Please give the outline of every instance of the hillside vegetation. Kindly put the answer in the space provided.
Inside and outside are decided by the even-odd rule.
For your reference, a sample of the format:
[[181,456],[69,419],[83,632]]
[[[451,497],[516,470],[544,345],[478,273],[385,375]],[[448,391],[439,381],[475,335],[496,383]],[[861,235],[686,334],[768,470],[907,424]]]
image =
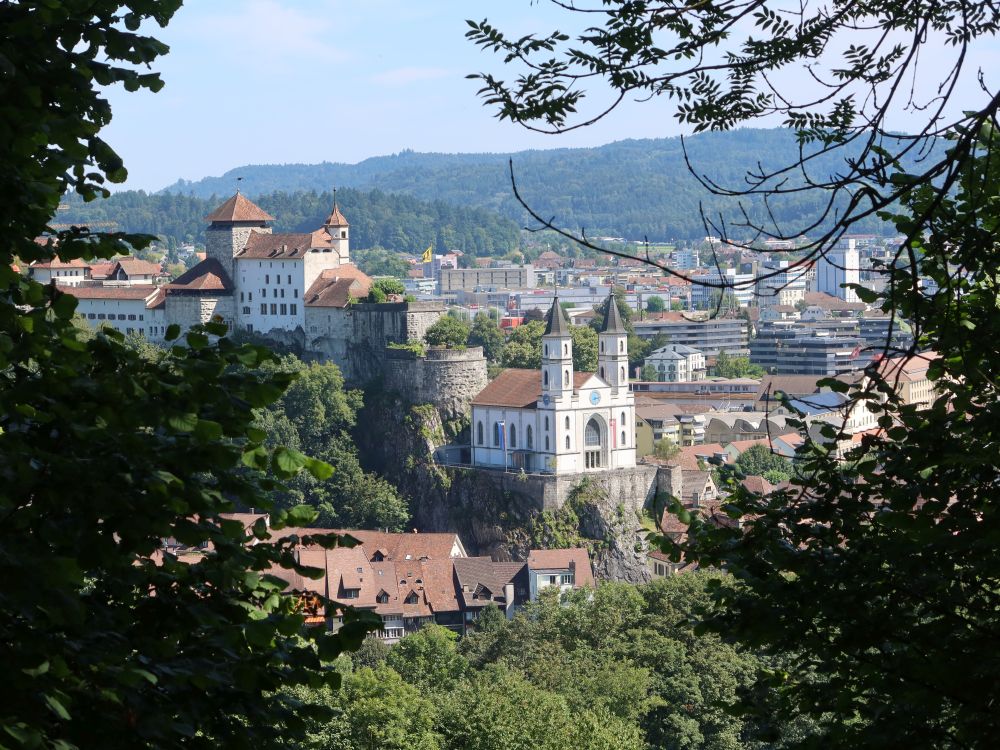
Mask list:
[[[427,202],[402,194],[344,189],[337,192],[338,203],[350,223],[352,248],[384,247],[400,252],[421,253],[431,244],[439,251],[458,250],[476,256],[504,255],[520,245],[520,229],[514,222],[488,210],[453,205],[440,201]],[[161,235],[169,242],[204,242],[205,217],[233,193],[231,184],[205,197],[164,193],[150,194],[140,191],[122,191],[107,199],[85,203],[76,196],[66,197],[66,208],[58,213],[54,221],[65,224],[110,221],[118,222],[117,230]],[[301,190],[297,192],[275,192],[253,196],[255,202],[275,217],[274,231],[311,231],[321,226],[333,202],[332,191]]]
[[[375,157],[353,165],[337,163],[241,166],[222,175],[193,182],[179,181],[165,190],[171,194],[201,196],[227,194],[240,176],[245,193],[260,197],[276,191],[321,190],[336,186],[409,194],[423,199],[488,209],[524,225],[529,219],[511,192],[508,159],[513,159],[519,187],[526,200],[541,214],[570,229],[586,228],[588,234],[655,240],[701,238],[706,232],[699,207],[712,217],[724,214],[729,222],[740,215],[737,202],[711,195],[693,176],[685,162],[681,138],[621,141],[596,148],[560,149],[502,154],[434,154],[406,151],[396,155]],[[746,129],[730,132],[700,134],[686,140],[691,166],[700,174],[708,174],[721,186],[743,187],[747,170],[774,168],[795,162],[800,151],[791,131]],[[780,224],[801,225],[818,212],[826,196],[814,192],[772,201],[773,217]],[[819,158],[811,164],[812,176],[819,179],[844,170],[844,154]],[[749,214],[761,220],[765,214],[762,201],[744,202]],[[874,219],[860,227],[872,231],[883,231],[883,223]]]

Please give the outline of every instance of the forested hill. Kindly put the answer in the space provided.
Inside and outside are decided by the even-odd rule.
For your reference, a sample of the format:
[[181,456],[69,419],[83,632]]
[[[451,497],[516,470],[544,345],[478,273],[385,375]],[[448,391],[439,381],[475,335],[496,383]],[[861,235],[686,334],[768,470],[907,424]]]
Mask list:
[[[239,176],[243,191],[254,197],[278,190],[328,189],[334,186],[381,190],[492,210],[525,226],[527,217],[512,195],[507,160],[512,158],[522,196],[545,217],[553,216],[560,225],[574,230],[583,227],[591,234],[653,239],[696,238],[705,234],[698,203],[713,217],[723,212],[729,221],[740,213],[736,200],[713,197],[692,175],[686,166],[680,138],[622,141],[595,148],[528,151],[511,154],[437,154],[405,152],[396,155],[371,158],[354,165],[336,163],[247,166],[195,182],[180,181],[165,190],[172,193],[202,196],[231,193]],[[792,164],[798,158],[799,150],[791,130],[746,130],[704,134],[686,139],[693,168],[722,186],[743,187],[746,170]],[[775,220],[791,229],[811,222],[828,196],[815,191],[772,202]],[[843,157],[824,156],[810,166],[817,179],[843,170]],[[749,213],[760,220],[765,212],[760,200],[744,201]],[[879,231],[881,224],[874,220],[858,230]]]
[[[500,255],[519,247],[520,233],[518,225],[494,212],[437,201],[428,202],[403,194],[390,194],[377,190],[366,192],[343,188],[337,192],[338,204],[350,223],[352,248],[386,247],[401,252],[420,253],[431,244],[440,251],[456,249],[475,256]],[[54,221],[65,224],[110,221],[117,222],[119,230],[162,235],[175,242],[204,241],[205,217],[233,194],[230,189],[204,197],[135,191],[116,193],[106,200],[84,203],[75,195],[66,197],[67,209],[59,212]],[[302,190],[297,192],[271,192],[254,196],[254,200],[275,218],[274,231],[309,231],[319,228],[328,214],[333,201],[332,193]]]

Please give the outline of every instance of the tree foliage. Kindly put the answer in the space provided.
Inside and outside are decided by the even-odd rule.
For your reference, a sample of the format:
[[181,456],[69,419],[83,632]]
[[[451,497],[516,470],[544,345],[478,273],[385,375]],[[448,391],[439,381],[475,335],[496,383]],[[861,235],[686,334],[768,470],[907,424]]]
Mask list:
[[470,334],[470,326],[464,321],[450,315],[443,317],[430,326],[425,333],[424,339],[430,346],[445,346],[451,348],[465,347]]
[[505,339],[495,320],[489,315],[485,313],[478,313],[475,318],[468,337],[468,346],[481,346],[489,363],[494,364],[501,361],[505,344]]
[[[99,135],[112,113],[96,87],[119,83],[129,90],[159,90],[163,81],[146,67],[166,51],[166,45],[137,31],[147,22],[166,25],[180,2],[3,3],[0,7],[0,133],[0,369],[0,641],[0,735],[8,748],[276,746],[276,729],[295,738],[313,707],[277,695],[279,686],[336,684],[338,676],[330,661],[371,627],[370,619],[351,622],[338,635],[315,630],[302,635],[303,615],[270,571],[279,566],[314,576],[294,560],[294,537],[269,544],[262,526],[252,532],[259,544],[249,545],[243,523],[222,520],[220,514],[244,506],[271,508],[270,494],[302,470],[324,477],[331,467],[287,447],[268,448],[252,412],[274,403],[293,378],[272,370],[250,378],[244,372],[273,362],[274,356],[260,347],[232,343],[219,323],[166,333],[172,347],[154,358],[113,330],[85,334],[74,323],[75,298],[16,274],[12,261],[108,257],[147,245],[149,237],[93,234],[78,228],[56,233],[46,245],[36,243],[68,189],[89,200],[105,194],[104,183],[125,180],[123,162]],[[309,508],[274,511],[273,528],[310,524],[315,515]],[[162,548],[165,539],[208,552],[183,563]]]
[[763,368],[756,364],[750,362],[748,357],[730,355],[724,351],[720,351],[716,358],[715,369],[716,375],[723,378],[746,378],[759,379],[765,374]]
[[[563,6],[588,13],[589,29],[575,39],[563,33],[509,39],[487,22],[470,22],[472,40],[530,71],[509,83],[482,73],[483,94],[503,118],[542,129],[565,130],[593,120],[576,115],[590,82],[611,84],[611,108],[627,98],[662,95],[674,99],[677,119],[700,130],[733,128],[761,117],[781,117],[803,149],[798,156],[777,167],[750,165],[744,184],[731,188],[692,164],[702,184],[719,196],[759,196],[773,209],[765,222],[734,207],[734,222],[703,213],[708,234],[794,240],[808,233],[793,262],[802,265],[827,254],[843,236],[874,217],[891,223],[902,238],[880,272],[886,288],[881,295],[859,286],[859,297],[912,326],[916,343],[899,352],[887,340],[883,353],[903,355],[872,366],[855,386],[829,379],[825,385],[865,404],[878,415],[878,429],[856,441],[832,424],[823,427],[823,442],[806,442],[791,489],[761,497],[737,489],[725,510],[743,524],[720,528],[696,518],[682,549],[662,540],[675,557],[728,569],[741,585],[717,588],[718,607],[702,625],[740,641],[775,649],[796,645],[772,679],[783,713],[826,721],[825,747],[933,746],[943,748],[989,747],[1000,733],[995,705],[999,687],[983,654],[992,653],[998,636],[997,502],[996,379],[998,244],[1000,177],[997,123],[1000,99],[982,79],[967,81],[975,49],[1000,31],[1000,7],[977,0],[905,3],[895,0],[795,6],[765,1],[746,3],[604,3],[596,7]],[[932,404],[904,403],[898,387],[903,365],[928,357]],[[823,196],[823,208],[799,223],[780,216],[787,202],[810,193]],[[781,85],[781,73],[805,62],[818,92],[795,92]],[[951,95],[971,83],[983,93],[979,104],[956,107]],[[903,114],[915,132],[901,136],[890,127]],[[841,161],[833,171],[818,166],[826,156]]]

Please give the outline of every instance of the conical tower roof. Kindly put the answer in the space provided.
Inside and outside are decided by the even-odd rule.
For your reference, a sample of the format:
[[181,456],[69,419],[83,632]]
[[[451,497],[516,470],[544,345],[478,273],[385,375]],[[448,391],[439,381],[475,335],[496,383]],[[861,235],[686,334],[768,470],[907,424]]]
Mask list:
[[237,193],[206,217],[206,221],[214,222],[274,221],[273,217],[237,191]]
[[627,332],[624,326],[620,311],[613,293],[608,297],[607,308],[602,333],[614,333],[619,334]]
[[547,316],[547,325],[544,335],[563,336],[569,335],[569,323],[561,306],[558,297],[555,297],[551,308]]
[[334,203],[331,213],[324,222],[324,226],[329,226],[344,227],[349,226],[349,223],[340,211],[336,200]]

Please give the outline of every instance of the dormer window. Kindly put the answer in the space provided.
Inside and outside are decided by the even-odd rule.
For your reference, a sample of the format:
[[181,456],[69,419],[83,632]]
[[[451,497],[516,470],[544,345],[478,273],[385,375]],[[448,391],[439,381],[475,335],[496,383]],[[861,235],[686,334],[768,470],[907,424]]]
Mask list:
[[379,604],[384,604],[388,603],[389,599],[389,595],[384,590],[379,592],[379,593],[376,597],[376,602]]
[[342,598],[347,599],[355,599],[359,598],[360,589],[356,588],[345,588]]
[[381,550],[376,550],[372,556],[371,559],[372,562],[381,562],[385,560],[385,557]]
[[418,595],[414,592],[409,593],[405,599],[405,603],[410,605],[418,603]]

